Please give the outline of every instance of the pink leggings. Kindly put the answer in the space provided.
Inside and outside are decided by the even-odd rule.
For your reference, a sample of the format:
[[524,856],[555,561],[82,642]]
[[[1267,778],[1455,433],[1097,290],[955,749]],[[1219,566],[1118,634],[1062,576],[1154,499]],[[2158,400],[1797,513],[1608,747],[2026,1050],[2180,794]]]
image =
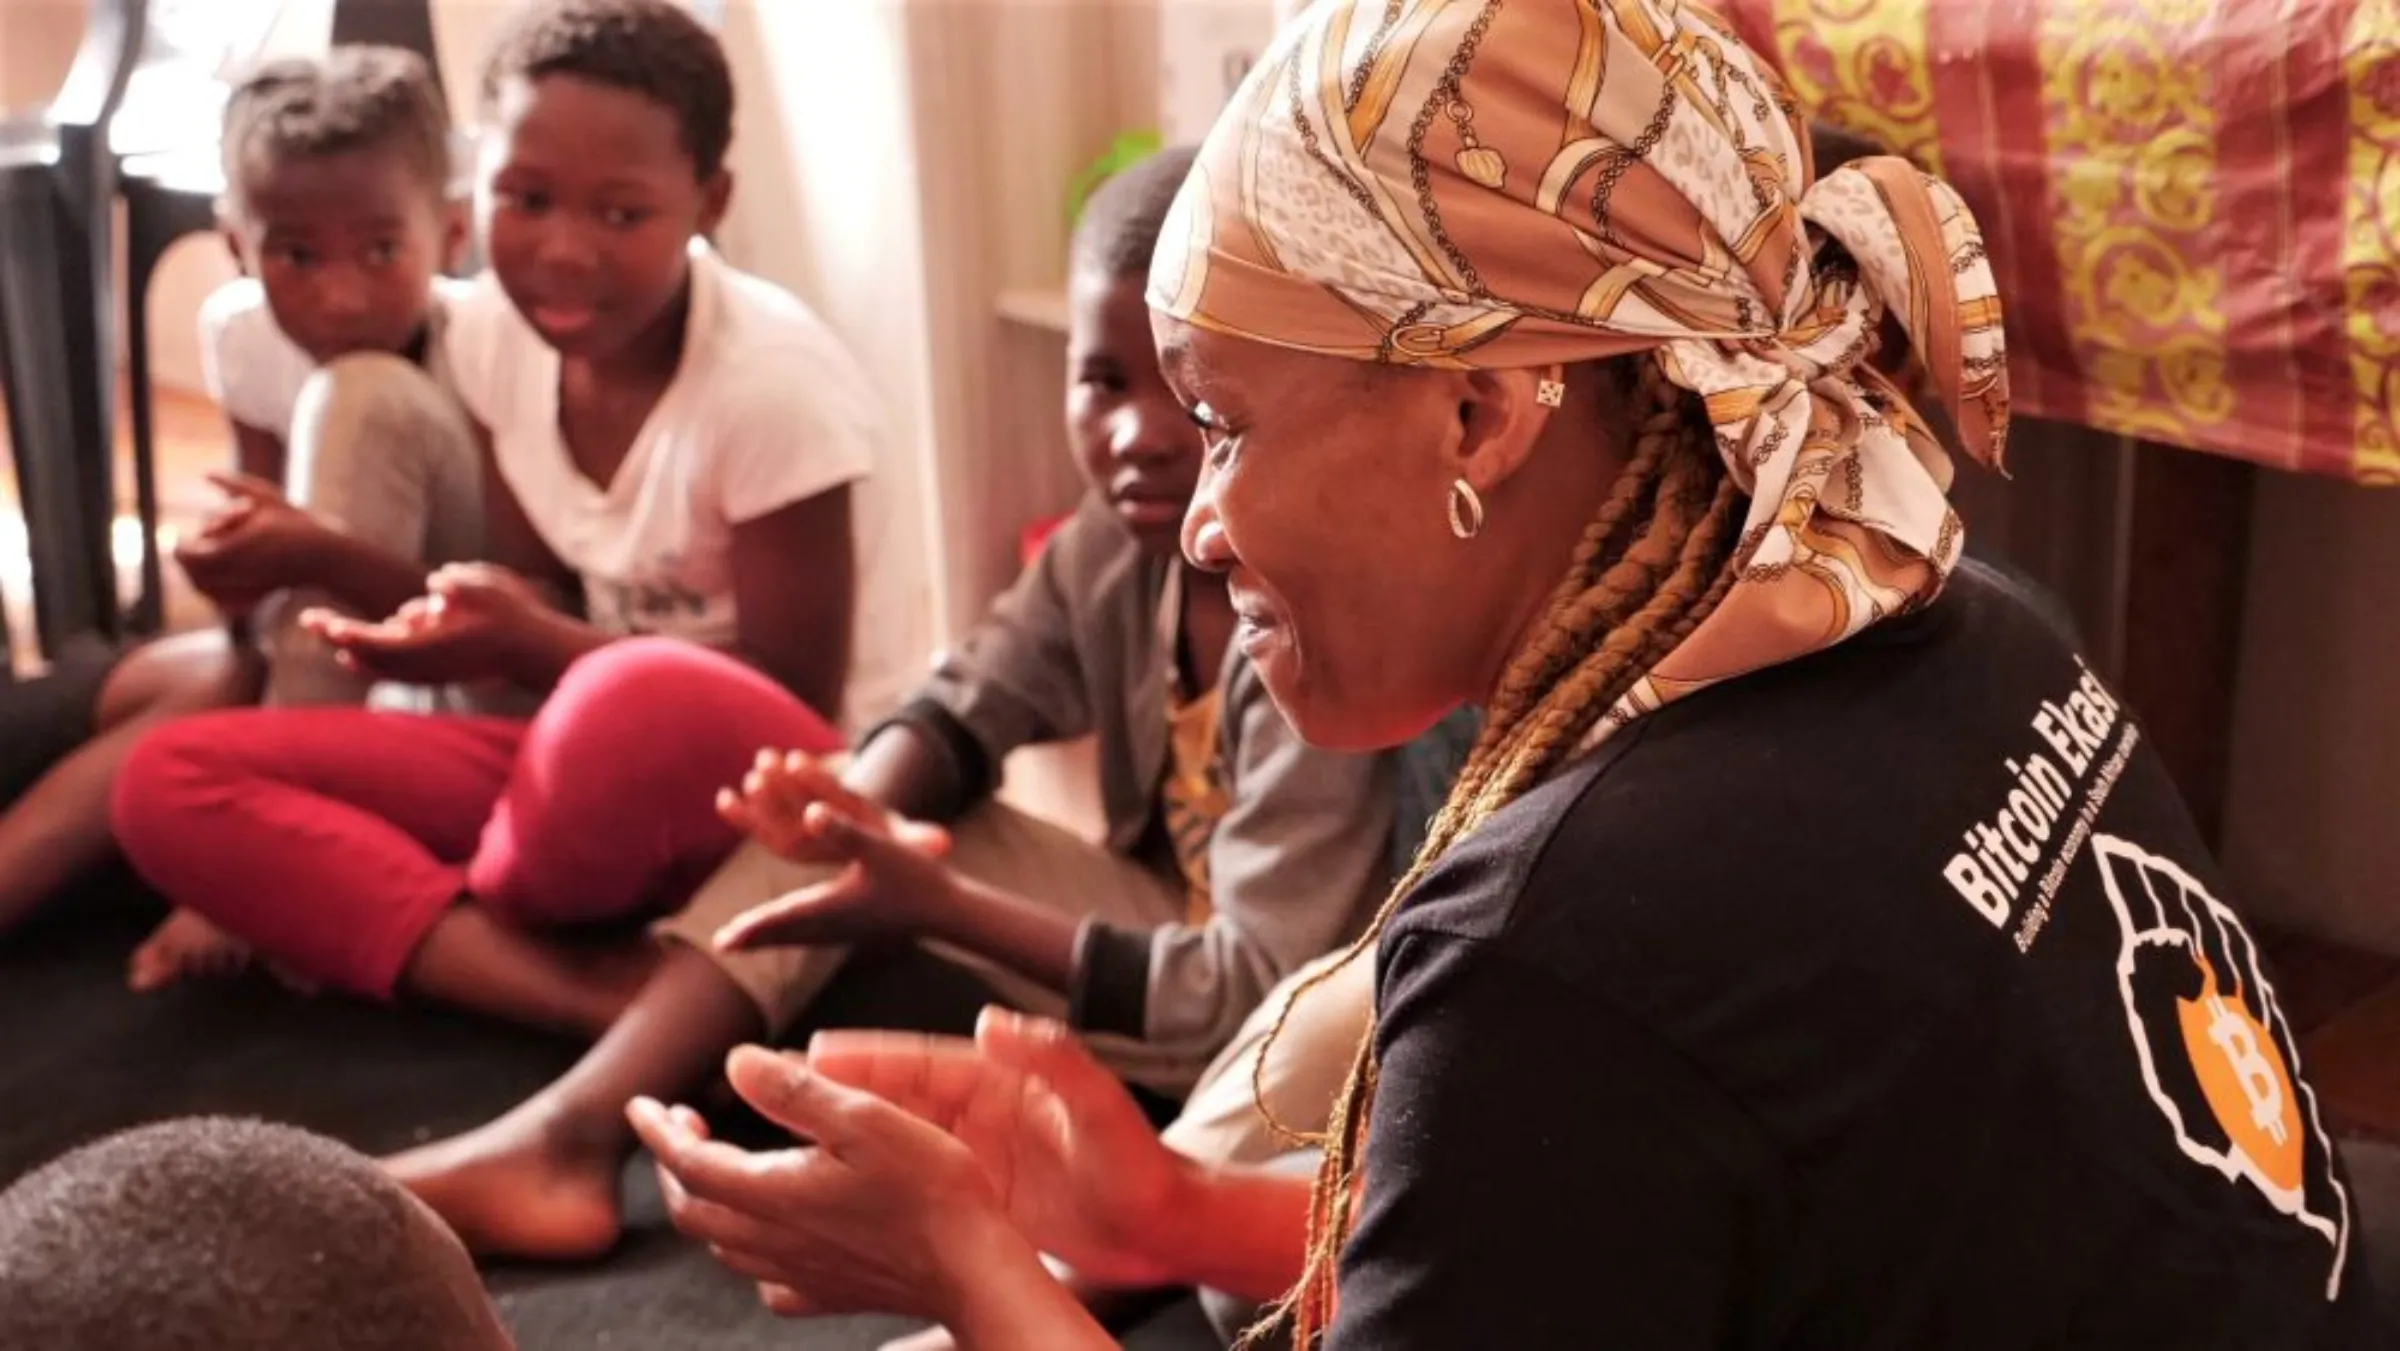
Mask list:
[[193,909],[294,971],[360,994],[389,998],[419,944],[452,905],[466,898],[525,928],[626,920],[672,908],[732,850],[737,834],[715,815],[715,792],[740,780],[760,748],[839,749],[840,735],[792,694],[732,658],[678,642],[644,638],[613,643],[575,664],[531,721],[368,712],[357,708],[233,710],[171,722],[145,738],[122,769],[114,796],[115,835],[134,866],[173,903]]

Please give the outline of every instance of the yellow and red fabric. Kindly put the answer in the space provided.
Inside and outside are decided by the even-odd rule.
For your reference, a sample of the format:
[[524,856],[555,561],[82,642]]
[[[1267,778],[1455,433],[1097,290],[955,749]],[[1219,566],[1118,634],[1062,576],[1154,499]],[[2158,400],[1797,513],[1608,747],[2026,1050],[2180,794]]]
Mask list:
[[1753,48],[1769,54],[1810,118],[1867,136],[1952,183],[1983,224],[2007,321],[2012,404],[2021,413],[2372,484],[2400,483],[2400,0],[1710,0]]

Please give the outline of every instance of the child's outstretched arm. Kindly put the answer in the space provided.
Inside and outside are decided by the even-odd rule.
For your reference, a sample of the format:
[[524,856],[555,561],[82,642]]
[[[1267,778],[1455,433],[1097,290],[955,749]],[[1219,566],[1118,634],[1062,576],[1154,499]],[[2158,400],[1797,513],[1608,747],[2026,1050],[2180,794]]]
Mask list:
[[[903,816],[934,822],[953,821],[990,796],[999,784],[1001,762],[1024,744],[1072,739],[1092,731],[1093,717],[1084,663],[1076,638],[1080,611],[1088,609],[1099,579],[1127,566],[1128,549],[1105,512],[1088,507],[1053,540],[1050,547],[989,610],[970,636],[943,656],[932,677],[895,716],[869,732],[839,778],[849,791]],[[746,647],[753,614],[768,610],[744,592],[739,599]],[[830,589],[847,568],[828,567],[820,586]],[[795,593],[782,602],[797,611],[811,604]],[[798,624],[778,627],[777,636],[788,643]]]
[[1392,755],[1341,755],[1305,745],[1275,707],[1255,668],[1243,661],[1221,684],[1229,759],[1229,805],[1208,838],[1211,911],[1205,920],[1147,929],[1120,927],[1097,917],[1086,920],[1079,944],[1078,987],[1113,995],[1079,1002],[1080,1031],[1123,1035],[1191,1056],[1195,1073],[1229,1040],[1280,979],[1355,935],[1389,889],[1396,767]]
[[[730,947],[797,942],[856,942],[889,939],[939,939],[976,952],[1063,992],[1072,975],[1079,922],[1024,897],[970,878],[943,862],[951,845],[947,830],[892,810],[882,800],[837,777],[826,764],[801,754],[763,752],[739,789],[721,793],[718,806],[726,819],[781,856],[805,864],[848,864],[835,879],[748,913],[725,930],[720,942]],[[915,752],[918,733],[903,723],[876,738],[869,749],[886,745]]]
[[582,598],[579,580],[535,530],[491,454],[488,432],[478,427],[484,484],[486,563],[448,566],[427,577],[419,569],[411,586],[384,606],[358,606],[361,613],[389,616],[377,622],[362,622],[329,612],[311,611],[302,621],[341,651],[343,664],[379,678],[430,684],[502,678],[528,691],[548,691],[577,659],[612,640],[569,610]]
[[829,723],[840,720],[851,657],[856,574],[850,485],[844,483],[733,526],[730,553],[737,626],[735,653],[787,688]]
[[860,811],[838,794],[828,794],[812,800],[786,838],[793,858],[846,865],[835,877],[746,912],[717,934],[717,946],[727,950],[784,945],[936,940],[966,949],[1064,994],[1073,982],[1080,921],[1028,898],[968,876],[943,861],[948,839],[929,834],[939,830],[874,810]]
[[245,612],[266,596],[287,588],[306,587],[325,592],[343,606],[368,614],[387,614],[421,591],[425,574],[420,564],[352,535],[292,503],[272,480],[243,473],[210,475],[212,483],[227,494],[230,503],[203,523],[197,535],[180,543],[175,555],[197,588],[230,614]]
[[[951,842],[947,831],[889,806],[887,796],[848,783],[828,762],[798,751],[762,750],[739,787],[720,790],[716,804],[721,817],[783,858],[800,863],[842,862],[841,852],[826,845],[807,810],[819,801],[829,804],[843,818],[890,837],[930,857],[947,855]],[[885,784],[885,793],[904,794],[899,784]]]

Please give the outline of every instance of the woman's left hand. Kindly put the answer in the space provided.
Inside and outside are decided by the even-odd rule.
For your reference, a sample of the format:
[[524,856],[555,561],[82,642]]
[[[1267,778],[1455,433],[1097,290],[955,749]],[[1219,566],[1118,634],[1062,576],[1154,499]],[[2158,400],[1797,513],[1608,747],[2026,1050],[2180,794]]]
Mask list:
[[638,1098],[627,1109],[634,1128],[656,1158],[668,1211],[678,1230],[703,1242],[726,1267],[757,1282],[766,1306],[783,1315],[880,1311],[954,1323],[971,1299],[1032,1280],[1049,1281],[1030,1243],[1009,1225],[990,1181],[972,1153],[944,1131],[869,1093],[842,1085],[811,1071],[804,1059],[752,1047],[735,1052],[728,1069],[736,1090],[765,1116],[815,1145],[754,1154],[711,1139],[697,1113]]
[[388,619],[366,623],[326,609],[311,609],[301,616],[302,625],[336,648],[342,665],[375,678],[425,684],[472,681],[511,674],[520,650],[547,610],[534,586],[509,570],[488,564],[452,564],[439,569],[428,579],[427,594],[404,605]]
[[968,901],[958,875],[947,864],[905,840],[848,815],[830,801],[810,803],[804,819],[807,834],[828,856],[846,861],[835,878],[793,892],[741,914],[718,931],[715,945],[725,950],[796,944],[855,944],[945,936]]

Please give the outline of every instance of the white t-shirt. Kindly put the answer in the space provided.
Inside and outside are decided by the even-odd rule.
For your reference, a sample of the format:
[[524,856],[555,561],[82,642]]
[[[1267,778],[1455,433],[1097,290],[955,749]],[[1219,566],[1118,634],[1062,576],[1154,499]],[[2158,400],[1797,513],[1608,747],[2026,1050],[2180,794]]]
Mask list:
[[[303,385],[317,367],[311,357],[288,338],[275,322],[259,280],[245,276],[228,282],[209,295],[199,311],[201,369],[205,390],[232,421],[289,440],[292,414]],[[436,278],[425,366],[437,381],[447,383],[445,328],[448,309],[473,290],[473,283],[449,278]]]
[[844,484],[849,485],[858,590],[844,723],[855,730],[887,714],[924,675],[931,622],[917,514],[891,490],[883,428],[863,373],[833,333],[802,302],[772,284],[737,271],[704,246],[695,245],[684,354],[674,378],[645,421],[611,483],[595,484],[576,466],[558,429],[559,357],[520,316],[488,273],[452,312],[448,347],[457,389],[470,411],[489,432],[500,472],[531,524],[555,553],[583,576],[591,621],[606,632],[659,634],[724,649],[738,638],[730,552],[734,527]]

